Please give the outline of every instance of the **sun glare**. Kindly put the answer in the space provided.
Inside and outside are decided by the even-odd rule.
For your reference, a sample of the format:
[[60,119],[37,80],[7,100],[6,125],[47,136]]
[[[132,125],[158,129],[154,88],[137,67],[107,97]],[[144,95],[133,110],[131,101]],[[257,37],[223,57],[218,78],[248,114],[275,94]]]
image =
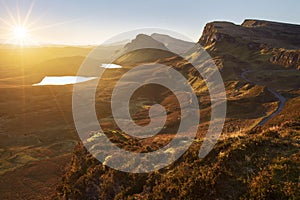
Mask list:
[[[22,47],[27,46],[39,46],[41,42],[37,40],[37,34],[36,36],[37,31],[50,28],[70,22],[61,22],[53,24],[46,24],[38,25],[37,23],[40,19],[40,18],[33,20],[30,19],[33,9],[34,5],[34,1],[32,1],[26,13],[20,11],[19,4],[16,5],[16,10],[13,12],[6,6],[4,2],[2,2],[3,6],[7,12],[6,18],[0,17],[0,39],[4,38],[0,42],[0,46],[2,45],[11,44]],[[0,0],[0,5],[2,1]]]
[[25,40],[27,36],[27,32],[28,32],[26,28],[22,26],[17,26],[13,28],[13,32],[14,38],[16,38],[18,40]]
[[3,2],[3,5],[7,12],[7,18],[1,18],[0,16],[0,26],[3,31],[7,30],[4,37],[7,40],[1,43],[5,44],[10,44],[17,45],[21,47],[25,46],[38,45],[39,45],[32,34],[32,33],[35,29],[40,27],[34,27],[35,22],[30,22],[30,17],[34,4],[34,2],[32,2],[26,14],[27,15],[22,15],[18,5],[17,3],[17,7],[15,15]]

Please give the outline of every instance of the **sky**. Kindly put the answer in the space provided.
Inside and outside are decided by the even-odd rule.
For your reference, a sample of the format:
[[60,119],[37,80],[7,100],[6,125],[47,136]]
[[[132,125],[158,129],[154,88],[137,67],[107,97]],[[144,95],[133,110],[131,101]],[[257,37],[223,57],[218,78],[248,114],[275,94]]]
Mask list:
[[207,22],[216,21],[230,21],[237,24],[241,24],[246,19],[260,19],[300,24],[300,1],[292,0],[279,1],[273,0],[254,0],[250,1],[232,0],[224,1],[180,0],[90,0],[86,1],[82,0],[18,0],[0,0],[0,42],[10,42],[13,34],[10,26],[16,23],[24,22],[26,18],[26,14],[30,13],[26,23],[26,27],[31,24],[28,35],[32,41],[38,44],[59,44],[90,45],[99,44],[113,36],[123,32],[141,28],[158,28],[172,30],[184,35],[193,41],[197,41],[200,37],[204,27]]

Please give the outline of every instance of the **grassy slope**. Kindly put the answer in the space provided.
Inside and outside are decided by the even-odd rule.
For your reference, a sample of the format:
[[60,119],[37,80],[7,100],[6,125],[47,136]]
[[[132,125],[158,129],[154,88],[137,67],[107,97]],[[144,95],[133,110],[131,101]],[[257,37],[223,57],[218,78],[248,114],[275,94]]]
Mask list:
[[[188,199],[295,199],[300,196],[298,182],[300,166],[299,153],[299,138],[300,134],[299,127],[299,111],[291,119],[282,123],[276,123],[276,128],[272,125],[254,129],[243,135],[230,136],[220,140],[211,153],[204,159],[198,159],[197,154],[201,142],[196,142],[191,146],[190,150],[186,153],[176,162],[167,168],[159,171],[148,174],[129,174],[116,171],[103,166],[86,152],[82,146],[78,145],[75,151],[70,169],[63,179],[63,182],[58,189],[62,198],[83,199],[96,197],[102,199]],[[288,102],[283,112],[291,112],[296,100],[299,104],[299,99]],[[280,116],[272,119],[281,121]]]
[[[226,86],[228,105],[227,117],[223,133],[218,143],[206,158],[200,160],[197,155],[202,140],[201,136],[206,130],[210,114],[209,101],[204,102],[207,97],[207,91],[201,78],[195,80],[195,75],[189,70],[189,66],[177,61],[173,66],[187,76],[196,91],[202,106],[200,111],[202,118],[198,138],[189,150],[177,161],[166,169],[148,174],[130,174],[119,172],[104,166],[87,153],[81,144],[78,145],[73,156],[72,163],[58,189],[58,194],[56,198],[86,199],[90,198],[109,199],[276,199],[297,199],[299,195],[299,113],[296,109],[299,105],[299,92],[298,71],[283,70],[283,66],[276,65],[271,63],[272,51],[247,46],[250,41],[246,27],[241,38],[238,31],[233,42],[224,40],[206,47],[221,71]],[[158,147],[167,143],[173,136],[168,134],[160,135],[153,141],[124,141],[123,133],[116,131],[112,133],[108,132],[108,136],[121,147],[132,149],[139,152],[154,150]],[[268,91],[266,86],[271,87],[283,94],[288,99],[281,113],[261,127],[254,127],[263,117],[272,113],[278,107],[278,100]],[[248,83],[242,79],[241,73],[246,70],[252,70],[248,78],[256,84]],[[283,36],[284,40],[275,44],[290,47]],[[268,44],[274,44],[275,40],[267,39]],[[231,34],[231,29],[226,30],[222,33]],[[171,62],[173,58],[169,58],[164,63]],[[196,56],[196,52],[190,56]],[[126,143],[132,145],[127,147]]]
[[[1,137],[0,146],[0,199],[32,199],[37,196],[41,197],[53,192],[59,177],[62,175],[64,166],[67,164],[74,146],[78,140],[72,120],[71,109],[71,104],[72,86],[32,87],[31,84],[39,82],[45,75],[53,75],[53,73],[58,73],[55,75],[66,75],[59,72],[69,73],[74,71],[74,68],[65,69],[73,63],[79,67],[83,57],[91,50],[90,48],[62,47],[43,47],[31,49],[0,49],[0,90],[1,94],[0,99],[0,133]],[[59,57],[71,56],[78,55],[81,59],[63,59]],[[53,67],[52,74],[44,70],[45,63],[48,63],[47,67]]]

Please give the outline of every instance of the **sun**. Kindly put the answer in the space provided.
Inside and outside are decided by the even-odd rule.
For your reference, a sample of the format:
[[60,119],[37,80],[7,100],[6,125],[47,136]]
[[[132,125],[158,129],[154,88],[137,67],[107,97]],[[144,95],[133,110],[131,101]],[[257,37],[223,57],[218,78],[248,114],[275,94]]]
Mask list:
[[23,25],[13,25],[11,29],[11,34],[12,42],[19,45],[19,46],[23,46],[32,44],[32,39],[29,33],[30,33],[30,29],[27,28]]
[[13,34],[14,38],[20,41],[24,41],[27,37],[28,31],[24,26],[15,26],[13,29]]
[[12,12],[3,2],[3,7],[7,10],[7,14],[5,18],[0,17],[0,25],[2,36],[0,36],[4,39],[1,43],[1,45],[4,44],[11,44],[13,45],[22,47],[27,46],[34,46],[39,45],[38,40],[37,42],[35,38],[36,36],[32,34],[35,30],[41,28],[37,26],[35,26],[35,21],[30,20],[30,17],[33,9],[34,3],[35,2],[32,2],[25,15],[24,14],[19,8],[19,4],[16,5],[16,13]]
[[10,44],[21,47],[28,46],[40,46],[40,41],[38,41],[40,37],[35,34],[39,31],[46,29],[52,28],[56,26],[64,24],[69,23],[68,21],[64,22],[61,22],[53,24],[38,24],[41,18],[40,17],[36,19],[31,19],[31,15],[35,2],[34,0],[33,0],[28,8],[27,12],[20,9],[19,3],[16,4],[16,9],[13,13],[10,9],[5,3],[0,1],[0,5],[2,2],[4,8],[7,12],[5,17],[1,17],[2,13],[1,12],[0,19],[0,48],[2,44],[3,45]]

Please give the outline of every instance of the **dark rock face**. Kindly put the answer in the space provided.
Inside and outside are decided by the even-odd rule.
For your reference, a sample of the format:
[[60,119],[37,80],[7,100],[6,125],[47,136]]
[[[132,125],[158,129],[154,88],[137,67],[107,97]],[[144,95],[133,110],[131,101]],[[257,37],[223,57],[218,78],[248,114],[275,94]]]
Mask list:
[[[300,45],[300,26],[291,24],[282,23],[259,20],[245,20],[241,25],[237,25],[227,22],[214,22],[208,23],[205,27],[202,35],[198,42],[198,43],[207,48],[210,53],[218,55],[221,54],[232,54],[232,56],[240,59],[247,63],[248,66],[252,64],[248,63],[254,60],[254,64],[263,66],[272,65],[280,65],[286,68],[296,69],[300,69],[300,57],[299,53]],[[229,63],[229,65],[224,68],[229,68],[233,65]],[[224,64],[226,60],[222,59]]]
[[226,22],[216,22],[208,23],[205,27],[202,35],[199,41],[198,41],[202,46],[206,46],[223,41],[231,42],[236,42],[240,44],[246,44],[251,43],[248,47],[256,49],[261,46],[267,46],[270,48],[275,48],[298,49],[300,45],[300,26],[291,24],[272,22],[260,20],[246,20],[240,25],[236,25],[232,23]]
[[300,69],[300,50],[292,50],[288,51],[286,50],[282,50],[277,52],[276,52],[273,57],[270,58],[270,62],[274,63],[275,64],[282,65],[288,68],[295,68]]
[[217,42],[226,41],[231,42],[235,42],[235,38],[231,36],[228,34],[222,32],[221,30],[225,28],[223,27],[231,27],[231,28],[235,26],[233,23],[223,22],[215,22],[211,23],[208,23],[205,27],[202,35],[199,41],[197,42],[199,43],[203,46],[206,46],[211,45]]

